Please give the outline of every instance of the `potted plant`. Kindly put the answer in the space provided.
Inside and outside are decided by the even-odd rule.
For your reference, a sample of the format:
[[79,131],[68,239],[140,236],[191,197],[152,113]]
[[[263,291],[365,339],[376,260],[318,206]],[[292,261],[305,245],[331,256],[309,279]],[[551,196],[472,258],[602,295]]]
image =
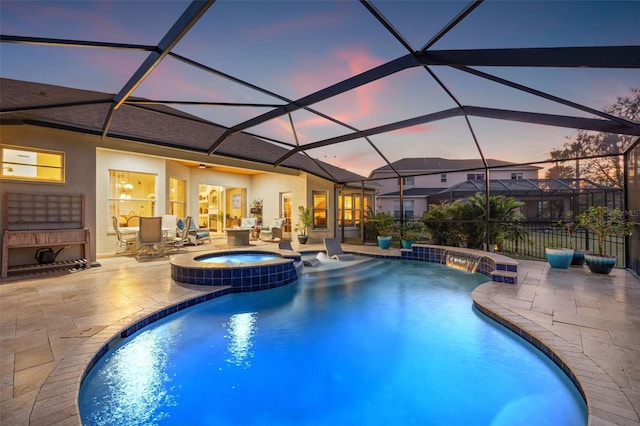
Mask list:
[[632,224],[625,220],[623,212],[619,209],[613,209],[603,206],[592,206],[587,210],[576,217],[578,225],[596,234],[598,238],[598,254],[585,254],[585,261],[591,272],[596,273],[606,274],[610,273],[616,263],[617,258],[614,256],[608,256],[603,253],[605,239],[613,236],[622,237],[627,236],[632,234]]
[[411,248],[416,241],[421,238],[424,233],[425,229],[424,223],[420,220],[406,220],[399,226],[399,231],[401,243],[401,247],[407,249]]
[[581,227],[574,216],[573,218],[573,214],[570,210],[567,214],[570,219],[568,222],[564,223],[561,220],[560,223],[565,229],[567,233],[569,245],[569,249],[573,249],[573,256],[570,265],[578,266],[582,266],[585,262],[584,257],[584,252],[576,249],[577,244],[576,237],[576,233]]
[[571,248],[566,248],[547,247],[545,250],[546,258],[549,264],[552,268],[567,269],[571,263],[573,258],[574,250]]
[[394,217],[386,213],[377,213],[374,217],[376,224],[376,229],[378,233],[377,239],[379,247],[382,249],[389,249],[392,239],[393,232],[393,228],[395,221]]
[[295,227],[296,232],[298,232],[298,240],[300,244],[306,244],[308,239],[307,230],[311,227],[313,223],[313,219],[310,207],[305,207],[301,205],[298,207],[299,215],[299,219],[298,223]]

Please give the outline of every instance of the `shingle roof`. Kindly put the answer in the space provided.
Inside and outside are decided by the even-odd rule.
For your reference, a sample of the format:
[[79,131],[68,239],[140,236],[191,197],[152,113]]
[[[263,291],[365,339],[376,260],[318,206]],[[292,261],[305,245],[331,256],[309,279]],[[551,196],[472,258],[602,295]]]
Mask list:
[[[610,187],[606,187],[584,179],[564,179],[556,178],[554,179],[502,179],[490,180],[489,186],[491,193],[495,194],[514,195],[524,196],[525,195],[535,195],[543,193],[548,194],[556,194],[560,193],[565,194],[576,192],[588,192],[619,191],[620,189]],[[482,192],[486,189],[485,181],[466,181],[454,185],[446,189],[440,191],[439,194],[447,194],[451,193],[460,195],[471,194],[478,192]]]
[[[515,195],[520,196],[546,194],[556,194],[560,193],[565,194],[579,191],[580,193],[588,192],[621,191],[612,187],[606,187],[584,179],[579,179],[579,188],[576,179],[557,179],[498,179],[490,180],[490,190],[492,194]],[[455,196],[463,196],[475,194],[477,192],[484,192],[486,187],[485,181],[472,181],[468,180],[451,186],[445,189],[439,188],[411,188],[403,191],[403,197],[408,198],[423,198],[435,195],[453,194]],[[392,192],[378,195],[379,198],[397,198],[401,195],[399,191]]]
[[[26,123],[59,127],[90,134],[100,134],[113,100],[113,94],[55,86],[47,84],[0,78],[0,104],[3,112],[0,123]],[[226,128],[164,105],[140,106],[124,104],[115,112],[107,136],[193,151],[205,154],[212,143],[225,132]],[[272,164],[289,150],[239,131],[227,138],[216,152],[216,155],[248,160],[264,164]],[[297,154],[285,161],[281,166],[305,171],[328,180],[344,183],[363,180],[364,177],[333,165],[312,159],[303,154]]]
[[[461,170],[483,169],[484,165],[481,159],[448,159],[437,157],[429,157],[425,158],[404,158],[390,164],[397,170],[408,174],[412,172],[416,173]],[[521,170],[536,170],[541,168],[536,166],[520,165],[506,161],[491,159],[487,159],[487,164],[491,167],[499,167],[512,166],[516,169]],[[369,176],[374,177],[376,173],[392,172],[391,166],[383,166],[372,171]]]

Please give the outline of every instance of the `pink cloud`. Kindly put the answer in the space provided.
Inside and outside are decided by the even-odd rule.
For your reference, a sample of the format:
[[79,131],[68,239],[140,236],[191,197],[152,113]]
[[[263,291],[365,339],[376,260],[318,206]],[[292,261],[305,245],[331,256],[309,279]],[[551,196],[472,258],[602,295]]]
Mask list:
[[[374,56],[365,48],[343,48],[329,54],[329,60],[324,63],[321,69],[317,68],[309,69],[290,78],[289,82],[293,87],[293,92],[308,94],[320,87],[341,81],[362,73],[383,63],[382,59]],[[374,113],[377,102],[384,90],[385,86],[383,82],[379,80],[357,88],[351,92],[339,96],[340,102],[330,113],[334,116],[346,121],[366,117]],[[326,102],[331,103],[331,98]]]

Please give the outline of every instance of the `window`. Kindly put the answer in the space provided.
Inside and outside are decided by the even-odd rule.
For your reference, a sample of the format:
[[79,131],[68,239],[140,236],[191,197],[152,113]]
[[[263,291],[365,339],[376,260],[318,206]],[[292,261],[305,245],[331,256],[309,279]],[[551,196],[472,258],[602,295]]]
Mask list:
[[[405,219],[412,219],[414,216],[414,200],[403,200],[403,211]],[[394,215],[396,219],[400,219],[401,215],[400,214],[400,200],[394,200]]]
[[447,181],[447,175],[446,173],[442,173],[440,176],[440,182],[442,183],[446,183]]
[[412,176],[408,177],[404,177],[403,180],[403,185],[414,185],[414,177]]
[[538,201],[538,218],[554,220],[559,220],[563,218],[564,212],[563,200],[551,200],[547,201]]
[[364,206],[361,205],[361,200],[362,198],[360,193],[343,193],[338,200],[339,205],[338,208],[338,222],[339,226],[343,226],[343,217],[344,219],[344,226],[348,227],[351,226],[360,226],[362,217],[361,210],[366,210],[369,206],[371,202],[370,196],[364,196]]
[[63,183],[65,179],[64,167],[65,161],[64,153],[60,152],[4,145],[1,150],[2,164],[2,172],[0,177],[6,179],[57,182]]
[[523,173],[521,172],[514,172],[512,173],[511,174],[511,179],[514,180],[523,179]]
[[312,191],[313,205],[313,228],[327,228],[328,208],[327,201],[328,197],[326,191]]
[[109,228],[112,227],[111,217],[114,216],[118,217],[120,226],[137,226],[137,218],[141,216],[152,216],[155,214],[156,184],[156,174],[142,173],[117,170],[109,170]]
[[170,214],[175,215],[180,218],[184,218],[186,209],[186,182],[183,180],[174,178],[170,178],[170,197],[169,201],[170,207]]
[[468,173],[467,176],[467,180],[471,181],[484,180],[485,178],[485,174],[483,173]]

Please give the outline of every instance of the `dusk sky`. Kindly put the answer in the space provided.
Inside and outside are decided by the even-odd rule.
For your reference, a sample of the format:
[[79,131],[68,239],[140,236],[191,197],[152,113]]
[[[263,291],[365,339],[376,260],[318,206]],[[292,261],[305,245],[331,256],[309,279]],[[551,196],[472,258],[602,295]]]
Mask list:
[[[217,1],[174,49],[176,53],[292,100],[302,97],[408,53],[359,2],[353,1]],[[430,49],[607,46],[640,45],[640,1],[486,1]],[[13,35],[156,45],[190,3],[185,1],[1,1],[0,6],[0,33]],[[139,51],[25,45],[4,43],[0,45],[0,75],[4,77],[117,94],[149,54]],[[455,103],[424,69],[415,67],[317,104],[313,108],[361,130],[455,107]],[[479,70],[600,110],[614,104],[617,97],[627,95],[632,87],[640,87],[640,70],[576,69],[523,69],[492,67]],[[279,104],[283,101],[209,74],[168,57],[147,77],[133,95],[158,100],[235,102]],[[576,130],[470,117],[470,121],[486,157],[521,163],[546,160],[551,149],[562,147],[566,137],[576,135]],[[390,161],[408,157],[480,158],[464,118],[454,118],[370,137]],[[461,104],[586,117],[588,114],[472,76],[449,67],[431,67]],[[469,4],[465,1],[373,1],[375,6],[416,50],[420,48]],[[311,156],[364,175],[385,164],[365,140],[358,140],[309,151]],[[300,145],[352,132],[346,128],[302,110],[292,113]],[[250,107],[175,107],[224,126],[233,126],[270,109]],[[253,133],[296,144],[287,116],[247,130]]]

